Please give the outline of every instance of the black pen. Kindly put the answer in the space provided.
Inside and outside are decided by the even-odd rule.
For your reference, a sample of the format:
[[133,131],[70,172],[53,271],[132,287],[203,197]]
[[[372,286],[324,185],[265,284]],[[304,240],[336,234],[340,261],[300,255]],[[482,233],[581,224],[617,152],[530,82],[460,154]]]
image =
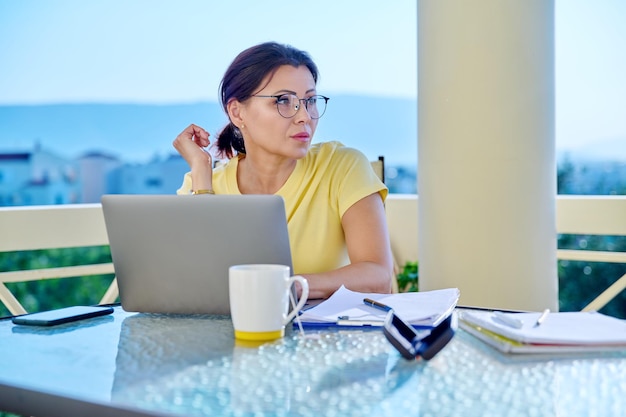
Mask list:
[[366,299],[363,299],[364,304],[365,304],[384,311],[388,311],[392,310],[392,308],[386,305],[371,299],[367,298],[365,298]]

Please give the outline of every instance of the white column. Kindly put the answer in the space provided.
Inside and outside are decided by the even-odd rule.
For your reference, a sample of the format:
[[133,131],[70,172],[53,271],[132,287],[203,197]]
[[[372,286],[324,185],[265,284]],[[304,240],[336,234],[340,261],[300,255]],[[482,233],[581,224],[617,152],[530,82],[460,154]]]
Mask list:
[[457,287],[461,290],[460,304],[498,308],[538,310],[545,308],[558,309],[558,292],[555,215],[556,171],[554,137],[554,1],[548,0],[418,0],[418,161],[420,290]]

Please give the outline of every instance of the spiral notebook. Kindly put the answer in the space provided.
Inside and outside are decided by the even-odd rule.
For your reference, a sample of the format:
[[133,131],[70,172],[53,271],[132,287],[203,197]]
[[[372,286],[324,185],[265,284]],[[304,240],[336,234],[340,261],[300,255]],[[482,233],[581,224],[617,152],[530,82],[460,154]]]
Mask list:
[[523,323],[519,329],[506,324],[494,316],[493,312],[483,311],[463,311],[459,317],[459,324],[461,328],[493,347],[503,352],[510,353],[563,353],[596,352],[622,350],[626,352],[626,321],[595,312],[566,312],[552,313],[539,325],[535,324],[541,312],[504,313]]

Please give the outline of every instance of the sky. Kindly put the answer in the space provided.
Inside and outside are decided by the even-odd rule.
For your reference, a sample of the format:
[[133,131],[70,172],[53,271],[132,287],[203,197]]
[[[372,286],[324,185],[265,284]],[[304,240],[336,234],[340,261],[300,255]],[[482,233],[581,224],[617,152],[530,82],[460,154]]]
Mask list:
[[214,1],[200,0],[0,0],[0,104],[97,101],[103,102],[184,102],[202,100],[216,100],[218,84],[227,66],[241,50],[268,39],[291,44],[310,53],[320,68],[322,79],[319,87],[332,92],[363,92],[373,95],[416,97],[416,6],[413,0],[396,0],[389,2],[362,0],[318,0],[312,2],[265,0]]
[[[327,95],[347,93],[408,98],[417,98],[417,0],[319,0],[312,2],[269,0],[210,1],[204,0],[0,0],[0,105],[96,102],[105,103],[181,103],[216,100],[219,81],[225,69],[238,52],[256,43],[272,40],[291,44],[310,53],[320,68],[321,76],[317,90]],[[580,149],[606,141],[626,141],[626,4],[625,0],[555,0],[556,147]]]

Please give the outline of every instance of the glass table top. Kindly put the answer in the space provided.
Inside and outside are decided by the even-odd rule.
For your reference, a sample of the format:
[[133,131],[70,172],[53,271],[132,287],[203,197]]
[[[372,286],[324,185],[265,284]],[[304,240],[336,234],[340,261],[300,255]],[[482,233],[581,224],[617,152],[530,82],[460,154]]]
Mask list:
[[[177,316],[127,313],[117,306],[113,315],[48,328],[13,325],[9,320],[0,320],[0,384],[54,395],[69,401],[73,399],[124,409],[137,409],[157,415],[214,416],[489,416],[619,416],[626,410],[626,352],[554,356],[507,355],[498,352],[462,331],[431,361],[406,361],[389,344],[380,330],[305,330],[304,336],[295,329],[288,331],[284,339],[256,346],[235,342],[229,317]],[[30,411],[29,405],[3,393],[0,385],[0,409],[7,406],[14,411]]]

